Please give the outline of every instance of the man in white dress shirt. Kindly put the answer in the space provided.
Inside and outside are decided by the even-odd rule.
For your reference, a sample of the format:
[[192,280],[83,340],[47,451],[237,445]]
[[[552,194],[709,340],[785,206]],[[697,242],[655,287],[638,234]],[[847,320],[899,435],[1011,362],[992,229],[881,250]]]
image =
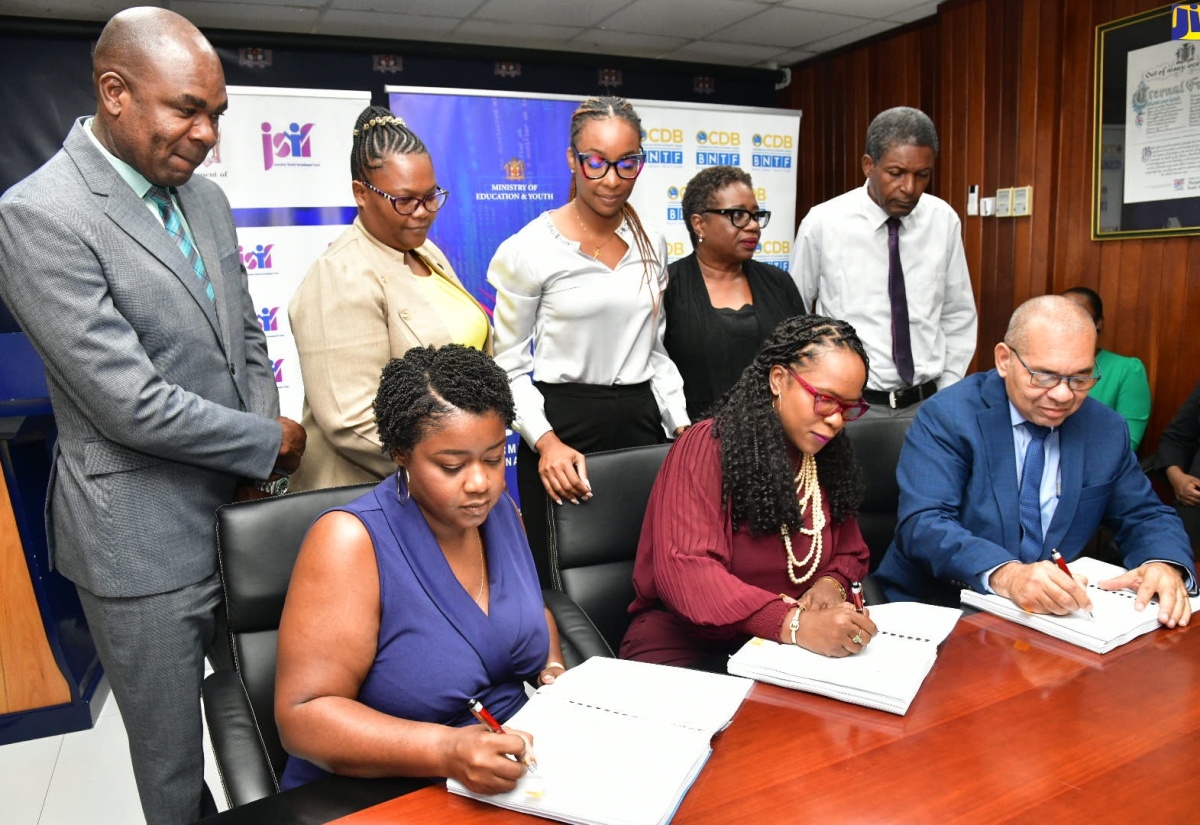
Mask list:
[[963,377],[975,352],[977,333],[977,315],[962,242],[960,219],[946,202],[926,193],[938,150],[938,137],[932,121],[920,110],[899,106],[878,114],[868,128],[862,166],[866,184],[812,208],[798,229],[791,269],[807,311],[849,321],[859,333],[870,359],[870,374],[864,396],[873,407],[869,414],[912,417],[922,400]]

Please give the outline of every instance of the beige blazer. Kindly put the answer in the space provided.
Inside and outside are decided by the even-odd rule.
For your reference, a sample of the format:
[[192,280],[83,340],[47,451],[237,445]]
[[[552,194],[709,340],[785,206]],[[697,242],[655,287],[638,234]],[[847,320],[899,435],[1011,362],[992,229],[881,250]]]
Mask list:
[[[424,298],[400,252],[372,237],[357,219],[312,265],[289,303],[289,320],[297,347],[305,391],[302,422],[307,431],[307,448],[301,467],[291,480],[293,490],[317,489],[379,480],[396,470],[393,460],[382,452],[372,406],[384,365],[413,347],[451,343],[450,334],[431,305]],[[444,254],[430,241],[416,250],[433,272],[433,277],[444,277],[468,295]],[[492,354],[492,329],[489,321],[485,351]],[[482,314],[487,312],[472,299]]]

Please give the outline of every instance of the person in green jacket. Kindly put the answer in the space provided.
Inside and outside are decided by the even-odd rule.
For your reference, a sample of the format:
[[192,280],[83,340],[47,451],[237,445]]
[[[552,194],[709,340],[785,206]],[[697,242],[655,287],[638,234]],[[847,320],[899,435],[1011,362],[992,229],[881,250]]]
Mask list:
[[[1145,367],[1141,360],[1135,357],[1124,356],[1102,349],[1097,345],[1095,370],[1103,377],[1090,391],[1090,396],[1119,413],[1126,421],[1129,428],[1131,449],[1137,451],[1144,435],[1151,411],[1151,392]],[[1065,291],[1063,295],[1079,304],[1092,316],[1099,337],[1104,325],[1103,304],[1099,294],[1087,287],[1076,286]]]

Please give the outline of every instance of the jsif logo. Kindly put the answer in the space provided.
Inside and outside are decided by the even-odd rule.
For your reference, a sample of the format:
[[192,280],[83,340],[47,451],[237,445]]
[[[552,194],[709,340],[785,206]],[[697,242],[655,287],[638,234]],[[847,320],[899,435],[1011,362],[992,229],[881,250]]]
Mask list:
[[243,246],[239,245],[239,254],[245,267],[249,271],[272,269],[272,251],[275,244],[257,244],[253,250],[247,251]]
[[314,123],[301,124],[297,122],[291,123],[285,131],[274,132],[271,123],[265,122],[261,123],[264,170],[269,170],[275,166],[277,160],[291,158],[310,158],[312,154],[310,135]]
[[281,307],[262,307],[259,313],[258,317],[260,325],[264,332],[278,331],[278,312]]
[[284,371],[283,367],[285,359],[272,360],[272,367],[276,384],[279,385],[284,383]]

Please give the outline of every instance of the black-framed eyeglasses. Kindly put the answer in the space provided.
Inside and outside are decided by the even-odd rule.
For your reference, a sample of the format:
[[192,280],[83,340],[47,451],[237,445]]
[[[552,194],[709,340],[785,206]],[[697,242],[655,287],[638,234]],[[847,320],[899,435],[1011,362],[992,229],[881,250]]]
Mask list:
[[1069,389],[1074,392],[1091,390],[1101,378],[1100,374],[1082,376],[1078,375],[1069,376],[1031,370],[1014,347],[1009,345],[1009,349],[1029,374],[1031,385],[1040,389],[1050,390],[1056,387],[1063,382],[1067,383]]
[[596,152],[580,152],[572,145],[584,177],[594,181],[606,176],[610,168],[614,168],[621,179],[636,179],[644,167],[646,155],[642,152],[626,155],[615,161],[610,161],[602,155]]
[[823,418],[838,412],[846,423],[859,419],[869,410],[870,406],[865,400],[861,399],[849,404],[838,399],[820,392],[809,384],[789,366],[784,366],[794,379],[802,385],[814,398],[814,411]]
[[444,204],[450,193],[439,186],[433,193],[423,197],[411,196],[394,196],[379,189],[368,182],[359,179],[358,183],[391,202],[393,208],[399,215],[408,216],[415,212],[419,204],[424,206],[426,210],[431,213],[438,211]]
[[764,228],[769,224],[772,212],[768,210],[751,211],[738,208],[723,208],[719,209],[704,209],[699,211],[703,214],[709,213],[723,215],[727,217],[735,228],[746,228],[752,218],[757,222],[760,228]]

